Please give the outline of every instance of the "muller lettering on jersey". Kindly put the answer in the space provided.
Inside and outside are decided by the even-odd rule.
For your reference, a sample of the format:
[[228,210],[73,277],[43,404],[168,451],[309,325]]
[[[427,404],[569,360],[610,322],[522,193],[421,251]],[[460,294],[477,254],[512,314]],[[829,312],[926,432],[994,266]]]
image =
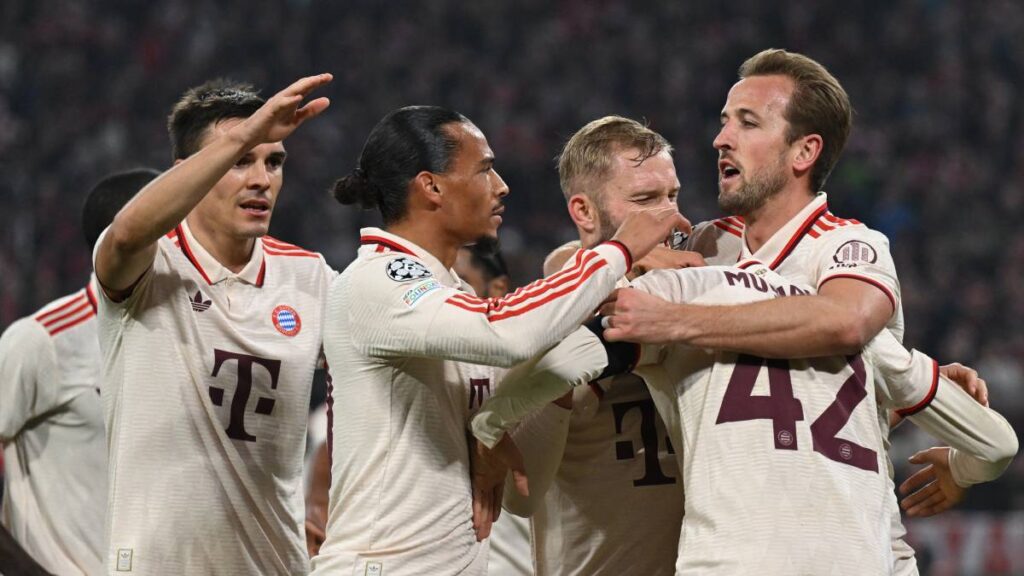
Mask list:
[[[224,363],[235,359],[238,363],[237,373],[238,377],[237,383],[230,407],[230,420],[226,432],[230,438],[247,441],[255,441],[257,437],[248,433],[245,426],[246,409],[253,384],[253,365],[261,365],[270,374],[270,388],[276,390],[280,373],[281,361],[244,354],[215,349],[215,362],[211,376],[216,377]],[[276,401],[272,397],[259,396],[253,412],[262,415],[271,415]],[[217,406],[222,406],[224,402],[225,388],[211,386],[208,392],[212,403]]]
[[751,288],[759,291],[763,293],[773,293],[779,296],[808,295],[810,292],[794,285],[782,286],[775,286],[771,284],[765,279],[744,271],[731,271],[727,270],[723,272],[729,285],[732,286],[742,285],[747,288]]

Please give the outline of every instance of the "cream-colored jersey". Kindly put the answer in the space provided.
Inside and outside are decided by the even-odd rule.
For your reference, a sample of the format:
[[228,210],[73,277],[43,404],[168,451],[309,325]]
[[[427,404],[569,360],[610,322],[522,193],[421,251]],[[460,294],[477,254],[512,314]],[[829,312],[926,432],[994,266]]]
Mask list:
[[[819,287],[830,279],[847,277],[871,283],[886,293],[893,303],[894,313],[887,324],[889,331],[901,342],[905,328],[898,280],[886,237],[855,220],[838,218],[828,210],[826,193],[819,193],[810,204],[788,222],[754,254],[750,253],[745,240],[745,225],[742,218],[731,216],[697,225],[683,248],[701,253],[709,264],[731,265],[743,259],[753,257],[768,264],[772,269],[791,281]],[[889,499],[896,576],[912,576],[918,573],[913,551],[904,540],[906,530],[902,525],[899,506],[894,494]],[[888,452],[888,419],[883,415],[879,420]],[[887,460],[887,469],[892,481],[892,465]]]
[[327,537],[313,564],[315,574],[379,574],[392,575],[486,574],[487,548],[474,540],[466,426],[470,412],[492,392],[493,378],[480,377],[480,367],[468,363],[510,366],[540,353],[576,328],[612,290],[627,268],[626,256],[618,245],[608,244],[578,254],[574,264],[561,274],[532,283],[501,299],[479,299],[462,291],[463,283],[427,251],[399,237],[377,229],[365,229],[358,258],[331,284],[324,337],[326,358],[333,371],[344,370],[345,378],[334,377],[332,401],[346,411],[333,420],[332,479]]
[[303,531],[304,514],[302,468],[311,381],[320,352],[322,312],[332,272],[320,255],[268,237],[257,239],[249,262],[237,275],[223,267],[197,242],[184,223],[158,241],[153,265],[138,282],[129,298],[117,304],[104,296],[99,299],[99,336],[104,358],[104,409],[109,439],[110,486],[109,493],[107,571],[111,574],[305,574],[309,568]]
[[[767,360],[679,347],[643,347],[636,373],[644,377],[671,432],[683,470],[686,505],[677,563],[677,573],[884,574],[893,569],[888,496],[891,492],[888,476],[882,473],[881,434],[877,420],[872,364],[885,376],[878,383],[878,400],[888,408],[898,410],[955,448],[949,459],[954,478],[961,486],[989,480],[1003,472],[1017,449],[1016,436],[1002,417],[981,406],[939,375],[935,362],[919,352],[907,352],[891,333],[883,330],[861,355],[804,361]],[[616,355],[635,359],[636,350],[613,351],[600,358],[592,350],[602,344],[587,330],[582,328],[526,369],[516,368],[473,420],[474,434],[490,446],[524,414],[598,374]],[[810,288],[792,285],[760,265],[747,262],[734,269],[717,267],[653,272],[633,283],[637,287],[674,302],[725,304],[806,293]]]
[[590,576],[627,574],[672,575],[683,509],[682,480],[667,431],[644,382],[633,374],[615,376],[580,390],[586,394],[597,394],[596,409],[575,405],[557,473],[532,518],[537,576]]
[[893,314],[886,327],[901,341],[904,330],[904,319],[901,304],[900,288],[887,237],[855,220],[836,217],[828,210],[827,195],[821,192],[755,252],[750,252],[745,239],[745,227],[742,218],[730,217],[698,225],[683,247],[703,254],[708,264],[733,265],[738,262],[753,259],[763,263],[771,270],[797,285],[812,287],[816,293],[827,282],[840,278],[849,278],[872,284],[886,294],[893,306]]
[[531,576],[535,573],[532,560],[530,526],[529,520],[509,513],[502,513],[497,521],[493,523],[489,541],[490,547],[487,572],[488,576]]
[[1,522],[28,553],[47,570],[56,574],[100,574],[105,553],[103,531],[107,492],[106,446],[100,397],[100,352],[96,334],[96,300],[91,286],[46,305],[35,314],[12,323],[0,338],[0,440],[3,444],[5,467]]

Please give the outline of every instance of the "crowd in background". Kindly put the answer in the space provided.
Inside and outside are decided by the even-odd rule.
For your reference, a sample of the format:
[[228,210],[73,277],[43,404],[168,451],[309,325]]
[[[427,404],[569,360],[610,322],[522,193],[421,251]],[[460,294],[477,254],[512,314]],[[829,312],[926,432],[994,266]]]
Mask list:
[[[568,136],[587,121],[612,113],[643,119],[672,142],[682,187],[679,207],[694,222],[717,217],[715,151],[711,148],[721,106],[743,59],[768,46],[804,52],[827,66],[845,86],[856,109],[855,126],[844,156],[826,186],[834,214],[867,222],[889,236],[901,279],[908,345],[926,350],[943,362],[960,361],[978,368],[990,385],[992,403],[1022,431],[1024,415],[1024,226],[1024,132],[1024,4],[1012,1],[856,0],[841,3],[685,2],[632,3],[623,1],[405,2],[302,0],[103,0],[4,0],[0,25],[0,327],[85,283],[91,266],[79,224],[81,201],[91,184],[111,170],[137,166],[168,167],[171,157],[164,121],[176,98],[188,87],[219,75],[252,82],[268,96],[302,74],[332,71],[331,109],[289,139],[285,187],[273,221],[272,235],[323,253],[340,270],[354,257],[358,227],[376,223],[374,216],[337,205],[326,192],[333,181],[353,168],[361,145],[376,120],[393,108],[416,103],[445,105],[463,112],[485,131],[498,158],[496,167],[512,188],[500,241],[517,283],[538,276],[546,252],[573,236],[552,159]],[[1018,459],[1001,481],[972,490],[964,510],[1024,510],[1024,459]],[[903,429],[892,456],[899,463],[929,440]],[[910,526],[924,540],[950,522],[962,529],[972,521],[958,516]],[[1024,519],[1015,515],[1005,530],[1024,545]]]

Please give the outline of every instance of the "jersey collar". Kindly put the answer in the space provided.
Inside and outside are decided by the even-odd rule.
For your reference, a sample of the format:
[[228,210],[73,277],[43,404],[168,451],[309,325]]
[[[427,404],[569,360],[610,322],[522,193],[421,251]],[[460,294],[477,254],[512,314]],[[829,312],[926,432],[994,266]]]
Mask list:
[[197,269],[210,285],[215,285],[229,278],[235,278],[243,282],[256,286],[261,286],[265,275],[265,265],[262,238],[256,238],[249,262],[237,275],[219,263],[199,242],[192,234],[186,221],[182,221],[177,230],[181,249],[189,260]]
[[464,284],[453,271],[444,267],[442,263],[428,251],[404,238],[375,227],[368,227],[360,229],[360,254],[367,254],[385,252],[393,252],[405,254],[415,257],[427,266],[430,271],[446,286],[459,287]]
[[747,228],[744,227],[743,234],[740,261],[754,259],[768,264],[769,269],[774,270],[787,258],[821,215],[828,211],[827,196],[824,192],[819,192],[810,203],[792,218],[772,236],[768,240],[760,249],[753,253],[749,249],[747,242]]

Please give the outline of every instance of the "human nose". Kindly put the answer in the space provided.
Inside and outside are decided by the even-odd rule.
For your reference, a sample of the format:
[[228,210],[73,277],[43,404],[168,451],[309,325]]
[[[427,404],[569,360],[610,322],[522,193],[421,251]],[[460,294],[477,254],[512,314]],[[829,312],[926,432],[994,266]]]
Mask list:
[[507,185],[500,175],[495,171],[494,176],[496,179],[496,195],[500,198],[508,195],[510,191],[509,187]]
[[713,147],[717,150],[721,151],[724,150],[730,150],[734,148],[734,141],[732,132],[729,123],[724,123],[713,142]]
[[265,163],[257,161],[252,163],[249,168],[247,175],[247,187],[254,189],[264,190],[270,188],[270,176]]

